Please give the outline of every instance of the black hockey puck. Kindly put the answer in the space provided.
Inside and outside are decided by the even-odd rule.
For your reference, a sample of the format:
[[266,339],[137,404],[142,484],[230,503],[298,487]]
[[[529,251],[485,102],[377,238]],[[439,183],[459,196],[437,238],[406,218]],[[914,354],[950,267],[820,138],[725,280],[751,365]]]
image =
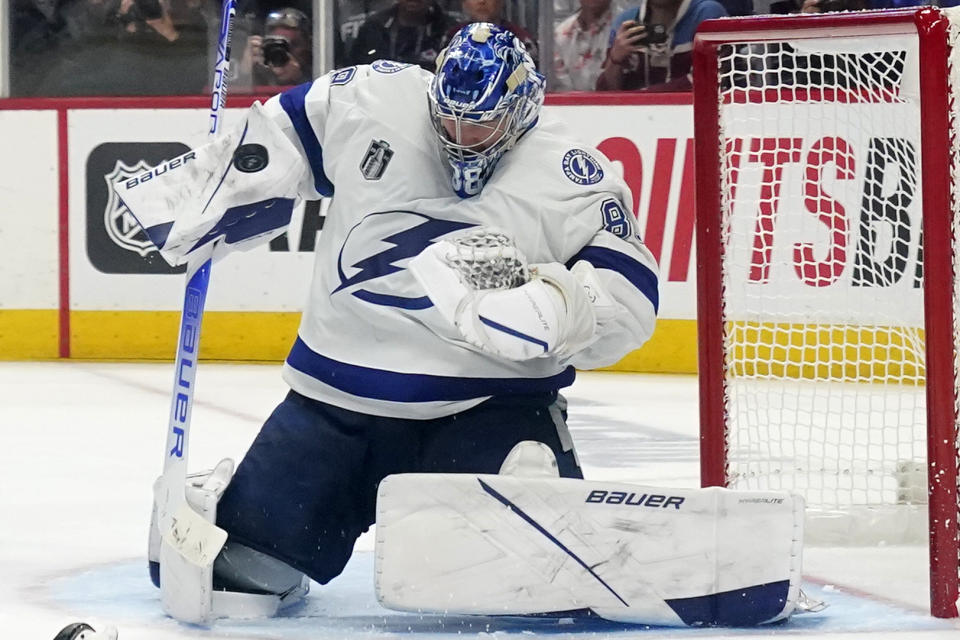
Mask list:
[[86,637],[90,636],[94,633],[94,629],[89,624],[82,622],[70,623],[65,627],[55,636],[53,640],[82,640]]
[[244,144],[239,146],[234,153],[233,165],[241,172],[248,173],[258,172],[266,168],[269,163],[269,155],[267,149],[263,145],[254,143]]

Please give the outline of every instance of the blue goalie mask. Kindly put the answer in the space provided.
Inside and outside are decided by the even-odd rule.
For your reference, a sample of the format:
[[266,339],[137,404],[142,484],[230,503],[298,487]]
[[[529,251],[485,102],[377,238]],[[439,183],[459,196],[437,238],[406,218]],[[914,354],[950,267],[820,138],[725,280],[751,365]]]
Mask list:
[[437,71],[429,87],[429,100],[431,117],[441,148],[449,163],[453,189],[463,199],[479,193],[489,178],[499,160],[537,120],[544,96],[544,78],[536,70],[533,62],[523,45],[513,33],[491,23],[474,23],[464,27],[454,35],[447,48],[438,56]]

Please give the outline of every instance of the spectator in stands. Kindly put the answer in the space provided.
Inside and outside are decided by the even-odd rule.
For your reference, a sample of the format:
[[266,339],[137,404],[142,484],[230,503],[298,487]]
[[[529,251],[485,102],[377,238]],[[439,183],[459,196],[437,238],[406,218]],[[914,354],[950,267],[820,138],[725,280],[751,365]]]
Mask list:
[[[562,22],[581,9],[579,0],[553,0],[554,18],[554,26],[555,28]],[[625,0],[613,0],[611,3],[611,13],[615,16],[633,4]]]
[[554,29],[562,22],[571,16],[579,10],[579,2],[576,0],[553,0],[554,20]]
[[609,45],[601,74],[598,78],[596,88],[602,90],[689,91],[692,87],[692,46],[694,33],[703,20],[727,16],[726,11],[717,0],[641,0],[640,6],[623,11],[614,20],[609,37]]
[[118,25],[119,45],[113,52],[113,59],[107,63],[112,68],[111,80],[119,92],[126,95],[165,95],[202,94],[211,79],[207,55],[207,19],[203,11],[203,0],[113,0],[112,18]]
[[436,0],[396,0],[394,5],[367,18],[361,26],[351,46],[348,58],[349,64],[364,64],[383,59],[419,65],[425,69],[433,70],[436,58],[442,47],[450,21]]
[[535,37],[521,25],[505,19],[504,12],[504,0],[462,0],[462,11],[466,14],[467,20],[450,28],[444,39],[444,44],[450,40],[457,31],[467,24],[474,22],[488,22],[496,24],[514,33],[524,45],[536,64],[540,67],[538,47]]
[[311,23],[306,14],[298,9],[286,7],[268,13],[264,23],[264,36],[252,35],[248,37],[245,49],[239,64],[237,83],[241,86],[269,86],[301,84],[312,79]]
[[55,3],[44,0],[11,0],[9,7],[9,43],[11,92],[12,96],[41,95],[37,90],[45,84],[45,78],[55,72],[61,63],[59,58],[63,54],[59,49],[69,37],[65,20]]
[[[44,36],[52,54],[45,58],[12,56],[11,86],[17,95],[169,95],[202,94],[209,81],[208,46],[208,0],[63,0],[55,4],[56,11],[50,24],[60,26],[53,38]],[[35,66],[33,70],[20,63],[32,61]],[[20,30],[22,22],[18,19],[13,28]],[[38,42],[35,27],[31,38]]]
[[[230,92],[241,92],[250,90],[254,81],[252,76],[254,65],[247,63],[247,50],[250,45],[249,40],[250,36],[258,36],[261,41],[266,29],[265,25],[267,17],[271,14],[286,9],[294,9],[300,11],[310,24],[313,19],[312,0],[237,0],[237,12],[233,20],[232,45],[234,53],[234,61],[231,65]],[[211,35],[211,41],[215,41],[217,34]],[[312,42],[312,31],[307,34]],[[241,69],[241,65],[248,67]]]
[[594,91],[605,58],[613,16],[611,8],[611,0],[580,0],[580,9],[556,26],[554,33],[554,73],[552,91]]
[[12,51],[22,50],[39,52],[54,46],[58,37],[66,28],[65,22],[55,2],[46,0],[11,0],[10,6],[12,46]]

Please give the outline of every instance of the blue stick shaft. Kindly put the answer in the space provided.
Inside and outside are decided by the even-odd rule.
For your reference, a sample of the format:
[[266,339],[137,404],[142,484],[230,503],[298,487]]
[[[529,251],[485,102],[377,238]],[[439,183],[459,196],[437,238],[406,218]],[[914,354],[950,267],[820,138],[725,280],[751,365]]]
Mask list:
[[[168,517],[184,499],[183,490],[188,455],[189,431],[194,400],[196,368],[199,351],[201,327],[212,262],[212,255],[215,242],[211,242],[189,261],[177,348],[174,384],[164,458],[164,475],[167,479],[168,509],[160,515],[161,522],[169,522]],[[236,13],[236,0],[225,0],[223,7],[211,93],[210,125],[208,134],[211,139],[218,131],[225,113],[231,49],[230,45],[233,19]]]

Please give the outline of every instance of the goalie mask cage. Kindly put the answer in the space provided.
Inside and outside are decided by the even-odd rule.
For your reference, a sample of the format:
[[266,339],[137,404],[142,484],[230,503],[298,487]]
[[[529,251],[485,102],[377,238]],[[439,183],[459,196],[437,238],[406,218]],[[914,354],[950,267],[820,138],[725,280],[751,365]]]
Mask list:
[[694,44],[698,297],[702,484],[751,489],[782,489],[801,493],[807,500],[807,541],[835,545],[928,540],[930,547],[931,611],[937,617],[956,617],[960,568],[958,549],[958,253],[960,142],[960,12],[931,9],[714,20],[701,25]]

